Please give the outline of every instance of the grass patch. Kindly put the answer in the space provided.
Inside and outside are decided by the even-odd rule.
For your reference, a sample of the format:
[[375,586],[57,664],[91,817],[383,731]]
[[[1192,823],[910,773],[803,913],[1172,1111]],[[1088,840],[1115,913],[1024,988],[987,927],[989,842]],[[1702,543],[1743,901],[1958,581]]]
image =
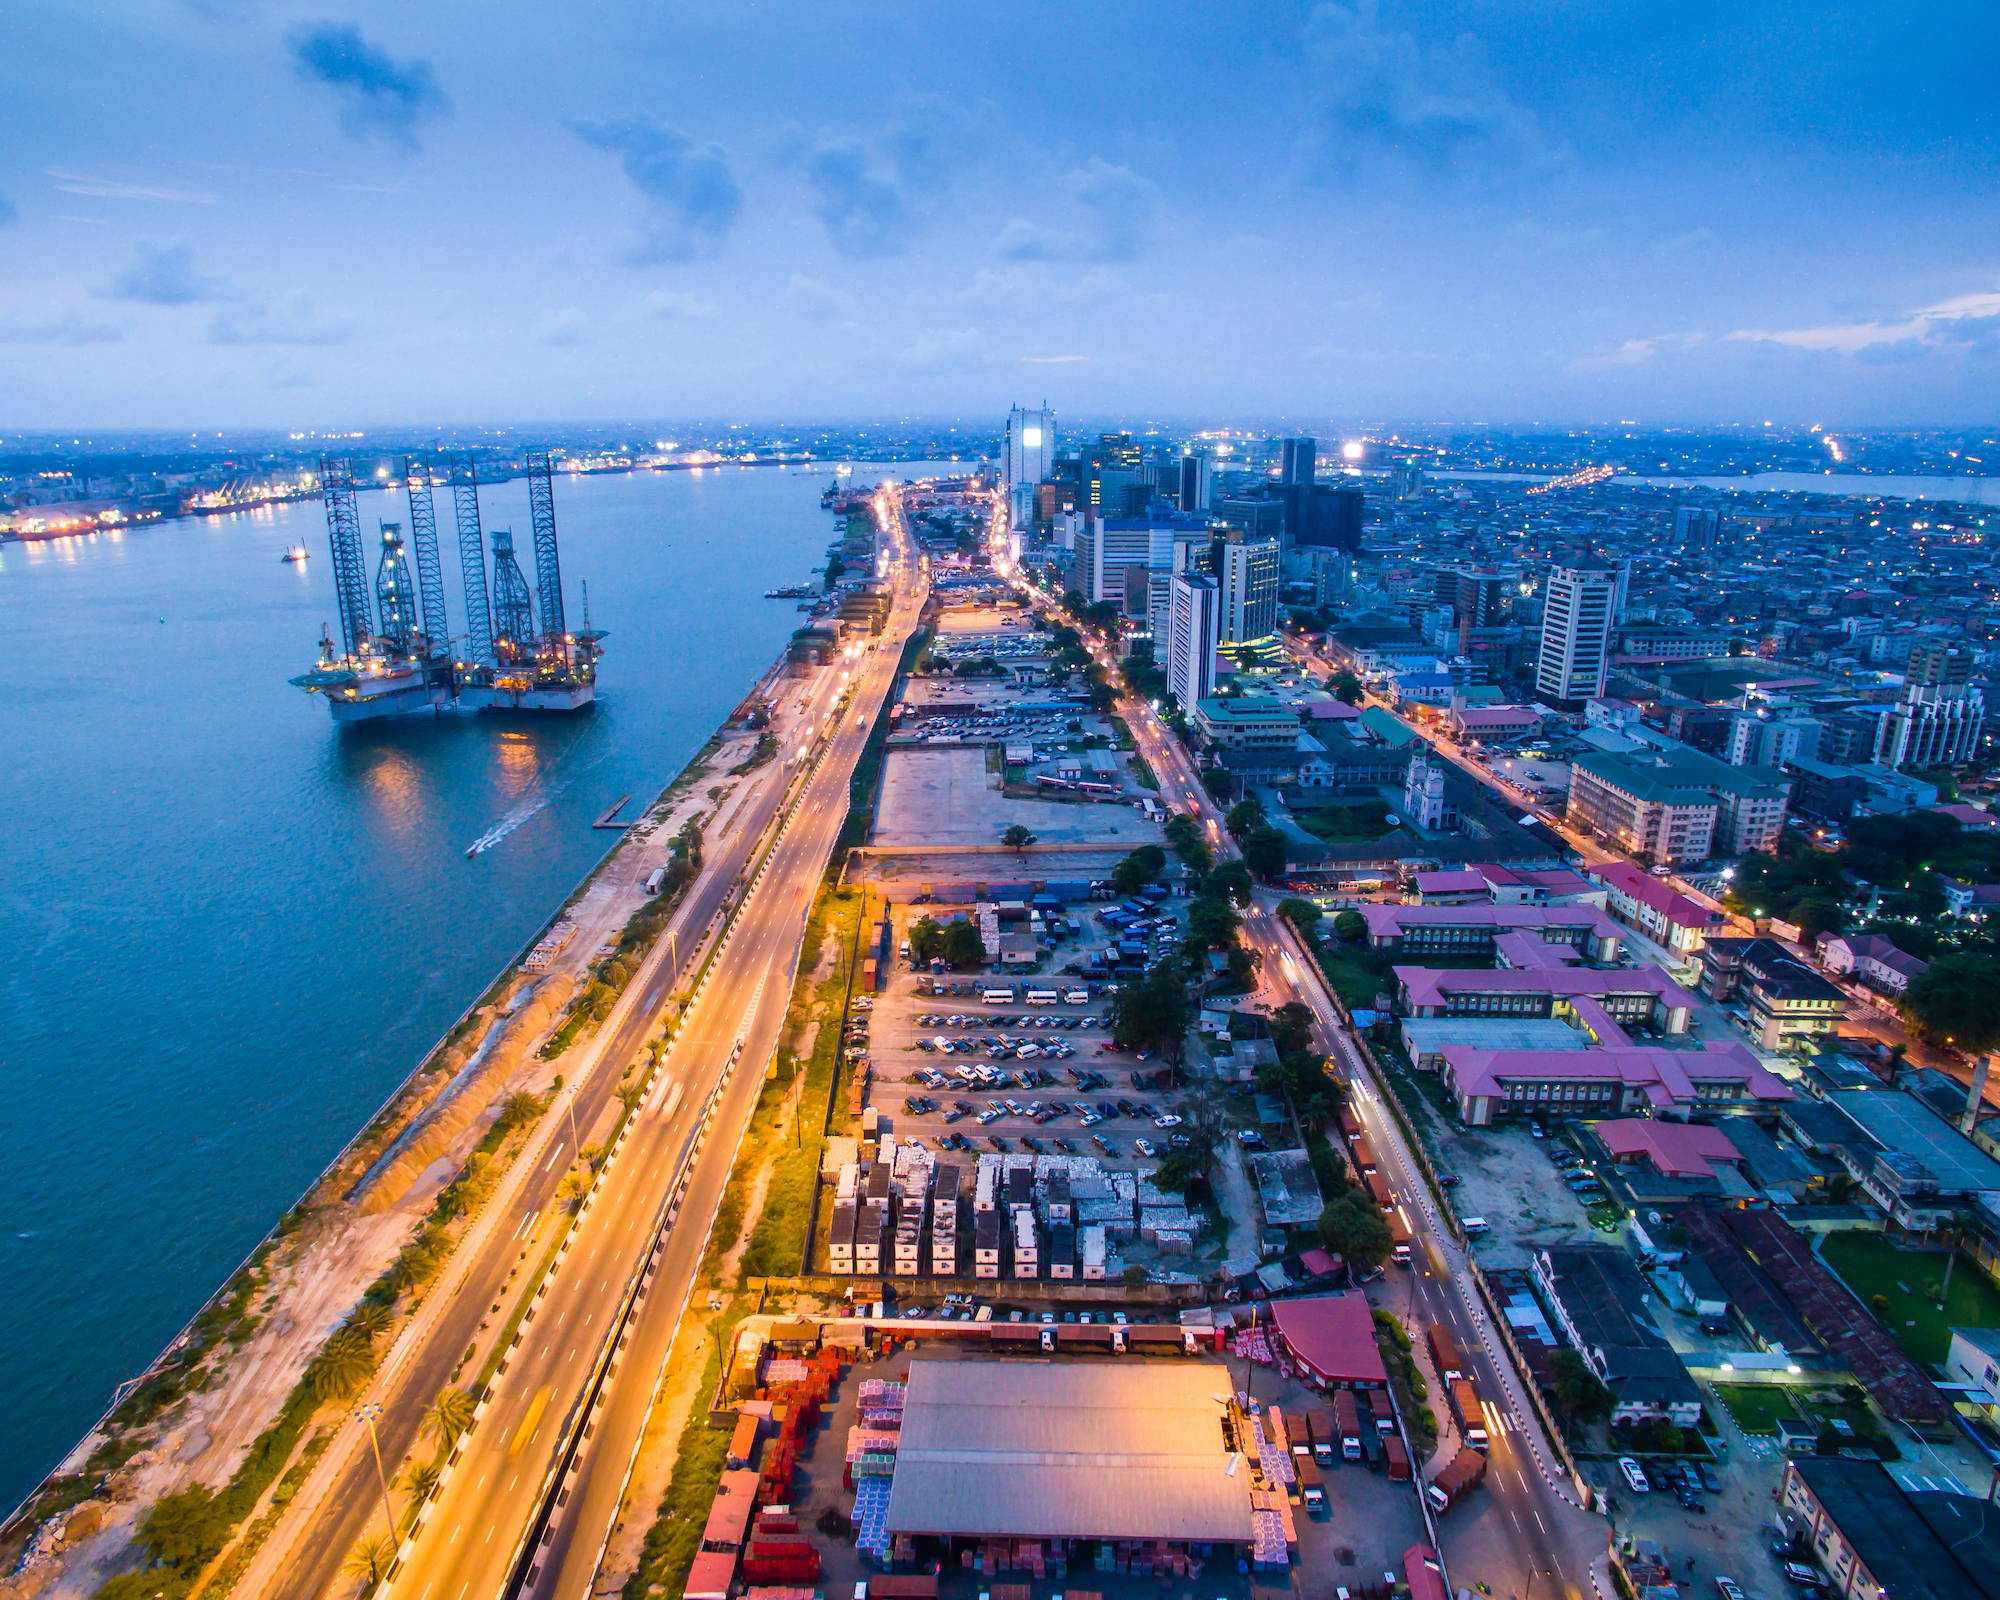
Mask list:
[[719,1482],[731,1435],[707,1425],[707,1399],[721,1379],[720,1351],[731,1346],[741,1319],[730,1306],[709,1323],[703,1367],[690,1413],[677,1444],[673,1476],[660,1502],[656,1518],[646,1534],[638,1566],[621,1591],[626,1600],[681,1599]]
[[1293,814],[1300,827],[1326,842],[1366,842],[1378,839],[1394,831],[1386,819],[1392,814],[1387,803],[1378,798],[1352,804],[1334,804],[1312,810],[1294,810]]
[[1799,1416],[1799,1412],[1791,1403],[1786,1388],[1775,1385],[1730,1385],[1716,1384],[1713,1391],[1742,1432],[1751,1435],[1775,1435],[1779,1418]]
[[1374,1008],[1377,993],[1394,991],[1393,967],[1398,958],[1394,952],[1368,950],[1356,945],[1332,946],[1322,942],[1318,952],[1323,972],[1349,1010]]
[[1822,1257],[1874,1311],[1874,1296],[1886,1297],[1888,1309],[1876,1312],[1914,1360],[1924,1363],[1941,1363],[1947,1354],[1952,1326],[2000,1328],[2000,1290],[1970,1258],[1961,1257],[1953,1271],[1944,1310],[1939,1312],[1935,1291],[1926,1292],[1929,1285],[1942,1285],[1949,1254],[1946,1250],[1902,1250],[1880,1235],[1851,1232],[1829,1233],[1822,1245]]
[[1157,791],[1160,787],[1159,780],[1148,762],[1142,755],[1134,754],[1128,758],[1128,766],[1141,786],[1149,790]]

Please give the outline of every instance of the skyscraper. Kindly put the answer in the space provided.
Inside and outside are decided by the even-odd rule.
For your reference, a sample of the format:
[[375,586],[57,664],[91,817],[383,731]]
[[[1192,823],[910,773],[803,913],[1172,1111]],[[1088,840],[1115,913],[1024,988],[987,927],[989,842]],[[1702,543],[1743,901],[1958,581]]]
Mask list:
[[1209,457],[1191,454],[1181,458],[1179,465],[1178,509],[1185,513],[1206,510],[1211,494],[1212,469]]
[[1606,681],[1614,583],[1611,572],[1601,566],[1552,568],[1546,584],[1543,622],[1536,676],[1536,694],[1545,701],[1572,709],[1584,700],[1603,695]]
[[1213,692],[1216,647],[1219,643],[1219,592],[1216,580],[1204,573],[1184,569],[1173,575],[1166,660],[1170,691],[1185,710]]
[[1314,484],[1297,491],[1298,511],[1292,531],[1293,544],[1303,547],[1329,547],[1351,552],[1360,550],[1364,508],[1364,492],[1357,487]]
[[1282,440],[1280,482],[1286,485],[1312,485],[1316,477],[1316,441],[1309,437],[1296,437]]
[[1269,637],[1276,632],[1280,578],[1280,549],[1275,539],[1237,536],[1221,547],[1219,572],[1221,637],[1225,643],[1247,643]]
[[1008,494],[1011,522],[1018,527],[1034,519],[1034,487],[1050,474],[1054,458],[1054,413],[1047,410],[1030,411],[1016,406],[1008,415],[1003,446],[1003,482]]

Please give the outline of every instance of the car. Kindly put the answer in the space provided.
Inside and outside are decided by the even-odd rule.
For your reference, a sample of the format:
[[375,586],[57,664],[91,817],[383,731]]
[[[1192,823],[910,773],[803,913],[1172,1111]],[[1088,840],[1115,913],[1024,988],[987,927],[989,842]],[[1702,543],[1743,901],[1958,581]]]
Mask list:
[[989,1134],[986,1141],[995,1151],[1006,1152],[1009,1148],[1005,1139],[1000,1136]]
[[1139,1137],[1134,1139],[1134,1148],[1142,1155],[1150,1158],[1157,1155],[1157,1149],[1147,1138]]
[[1706,1318],[1699,1321],[1699,1330],[1703,1335],[1711,1337],[1725,1337],[1731,1332],[1731,1325],[1726,1319]]
[[1541,1140],[1547,1137],[1546,1131],[1539,1121],[1531,1121],[1530,1126],[1531,1137],[1537,1140]]
[[1257,1129],[1244,1129],[1238,1131],[1238,1137],[1241,1144],[1247,1148],[1263,1148],[1265,1143],[1264,1136]]
[[1786,1560],[1783,1564],[1783,1573],[1786,1579],[1796,1585],[1817,1591],[1821,1580],[1814,1569],[1796,1561]]
[[1462,1182],[1461,1176],[1455,1173],[1445,1173],[1440,1176],[1439,1181],[1442,1187],[1451,1188],[1459,1186]]
[[1738,1584],[1730,1577],[1718,1574],[1714,1580],[1721,1600],[1747,1600],[1744,1592]]
[[1154,1117],[1155,1126],[1162,1129],[1169,1129],[1181,1126],[1184,1119],[1177,1115],[1168,1113]]
[[1631,1491],[1635,1494],[1644,1494],[1650,1492],[1651,1486],[1646,1474],[1637,1461],[1630,1457],[1619,1457],[1616,1464]]
[[1720,1494],[1724,1487],[1719,1473],[1709,1463],[1699,1463],[1696,1468],[1706,1491],[1712,1494]]

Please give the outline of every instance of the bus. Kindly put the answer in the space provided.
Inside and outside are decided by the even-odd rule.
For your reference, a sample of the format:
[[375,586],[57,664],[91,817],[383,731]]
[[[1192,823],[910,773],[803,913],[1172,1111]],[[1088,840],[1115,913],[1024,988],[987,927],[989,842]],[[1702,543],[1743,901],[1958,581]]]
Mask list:
[[1013,1004],[1016,992],[1011,988],[987,988],[982,991],[982,1002],[991,1005]]
[[1039,990],[1029,989],[1024,996],[1025,1003],[1032,1006],[1044,1006],[1058,1004],[1060,996],[1057,990]]

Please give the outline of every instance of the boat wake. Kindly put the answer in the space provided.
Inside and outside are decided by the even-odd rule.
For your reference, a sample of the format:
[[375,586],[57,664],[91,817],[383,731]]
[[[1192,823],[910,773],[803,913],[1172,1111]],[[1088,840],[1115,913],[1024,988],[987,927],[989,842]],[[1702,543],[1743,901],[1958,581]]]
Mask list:
[[468,858],[473,858],[496,845],[548,805],[550,797],[546,792],[529,797],[515,806],[497,823],[468,847],[465,853]]

